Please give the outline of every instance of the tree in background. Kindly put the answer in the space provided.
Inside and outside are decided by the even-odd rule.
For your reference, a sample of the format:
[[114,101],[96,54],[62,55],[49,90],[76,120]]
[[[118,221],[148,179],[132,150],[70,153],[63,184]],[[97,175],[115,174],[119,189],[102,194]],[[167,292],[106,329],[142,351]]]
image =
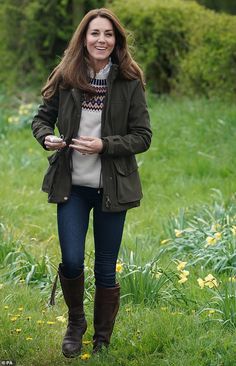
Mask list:
[[225,12],[231,14],[236,14],[236,1],[234,0],[196,0],[199,4],[203,5],[208,8],[220,12]]
[[41,85],[45,78],[58,62],[73,32],[84,15],[90,9],[103,6],[105,0],[39,0],[2,0],[0,11],[0,55],[3,66],[0,71],[0,81],[4,89],[13,89],[16,85],[20,88],[24,88],[28,86],[36,86]]

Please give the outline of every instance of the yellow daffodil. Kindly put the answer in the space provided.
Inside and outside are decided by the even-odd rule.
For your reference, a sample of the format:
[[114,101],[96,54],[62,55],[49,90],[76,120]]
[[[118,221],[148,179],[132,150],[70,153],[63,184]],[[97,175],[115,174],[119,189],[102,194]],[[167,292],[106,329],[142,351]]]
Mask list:
[[169,309],[166,307],[161,307],[160,309],[163,311],[167,311]]
[[177,270],[180,271],[184,270],[185,266],[186,266],[187,262],[182,261],[181,263],[180,261],[177,267]]
[[232,226],[231,231],[234,237],[235,235],[236,237],[236,226]]
[[216,224],[214,224],[212,225],[210,230],[213,232],[214,232],[218,231],[216,229]]
[[162,273],[161,272],[157,272],[155,275],[155,278],[158,279],[161,277]]
[[24,105],[20,105],[18,112],[20,115],[27,115],[32,107],[32,105],[30,104],[22,104]]
[[9,307],[10,306],[6,305],[4,307],[5,310],[9,309]]
[[21,328],[17,328],[16,330],[15,328],[16,333],[20,333],[21,332]]
[[217,240],[215,237],[208,236],[206,239],[206,243],[205,247],[209,246],[214,245],[216,244]]
[[211,281],[215,279],[215,278],[212,274],[208,274],[204,279],[204,281]]
[[231,282],[236,282],[236,277],[234,275],[233,277],[229,277],[228,281],[229,280]]
[[178,281],[178,283],[183,284],[184,283],[189,279],[185,276],[182,276]]
[[180,279],[177,281],[182,284],[186,282],[188,279],[189,271],[183,270],[179,275]]
[[16,316],[14,316],[10,318],[10,321],[14,322],[19,318]]
[[80,358],[82,360],[87,360],[92,356],[88,353],[85,353],[81,355]]
[[208,288],[218,287],[218,283],[215,277],[211,274],[210,274],[206,276],[204,280],[205,284],[205,286],[210,287]]
[[30,321],[32,317],[30,316],[26,317],[27,320]]
[[216,232],[214,235],[214,236],[216,240],[220,240],[222,237],[222,233],[220,232]]
[[169,242],[171,239],[165,239],[160,242],[162,245],[163,245]]
[[92,343],[91,341],[87,340],[83,340],[83,342],[81,342],[85,345],[88,345]]
[[214,308],[213,310],[212,308],[211,311],[210,309],[208,313],[210,314],[208,315],[213,314],[215,313],[215,312]]
[[0,284],[0,289],[4,288],[3,287],[3,284]]
[[19,311],[23,311],[23,307],[19,307],[18,309]]
[[31,337],[26,337],[27,342],[28,341],[32,341],[34,339]]
[[183,232],[182,230],[175,229],[175,235],[177,238],[182,236]]
[[199,278],[198,277],[197,281],[201,289],[203,289],[205,285],[205,283],[203,279]]
[[8,119],[8,123],[11,124],[17,124],[19,121],[19,117],[17,116],[10,116]]
[[48,326],[49,325],[52,325],[56,323],[53,321],[47,321]]
[[44,320],[38,320],[36,323],[40,325],[44,324]]
[[117,263],[116,266],[116,272],[118,272],[119,273],[123,271],[123,264],[121,263]]
[[63,316],[58,316],[56,317],[57,321],[64,323],[66,322],[66,318]]

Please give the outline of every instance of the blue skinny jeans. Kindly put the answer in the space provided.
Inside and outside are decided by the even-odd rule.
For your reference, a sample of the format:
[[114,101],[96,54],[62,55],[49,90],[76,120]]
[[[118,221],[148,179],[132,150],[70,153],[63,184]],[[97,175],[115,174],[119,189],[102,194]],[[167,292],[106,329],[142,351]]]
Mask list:
[[80,186],[72,186],[71,195],[67,202],[58,204],[57,209],[58,232],[62,258],[62,270],[65,277],[70,278],[74,278],[80,275],[84,269],[85,241],[88,228],[90,211],[93,209],[93,228],[95,251],[95,260],[94,267],[95,285],[99,287],[114,287],[116,283],[116,264],[121,242],[126,214],[126,211],[118,212],[102,212],[102,191],[95,188]]

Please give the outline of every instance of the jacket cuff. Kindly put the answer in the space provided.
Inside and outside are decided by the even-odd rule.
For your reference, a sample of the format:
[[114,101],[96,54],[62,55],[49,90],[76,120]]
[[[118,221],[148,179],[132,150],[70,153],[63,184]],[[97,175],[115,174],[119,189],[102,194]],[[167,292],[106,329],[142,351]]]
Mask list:
[[103,145],[103,147],[100,153],[101,155],[106,153],[108,149],[108,142],[105,138],[101,138]]

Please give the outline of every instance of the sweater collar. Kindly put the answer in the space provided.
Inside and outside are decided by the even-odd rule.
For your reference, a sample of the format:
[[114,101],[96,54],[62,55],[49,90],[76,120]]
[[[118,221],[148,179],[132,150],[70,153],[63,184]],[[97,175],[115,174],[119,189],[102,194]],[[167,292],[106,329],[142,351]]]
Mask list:
[[111,59],[109,59],[109,61],[99,72],[95,74],[95,76],[94,77],[94,73],[92,69],[90,67],[89,71],[89,74],[90,78],[95,79],[107,79],[108,76],[112,65]]

